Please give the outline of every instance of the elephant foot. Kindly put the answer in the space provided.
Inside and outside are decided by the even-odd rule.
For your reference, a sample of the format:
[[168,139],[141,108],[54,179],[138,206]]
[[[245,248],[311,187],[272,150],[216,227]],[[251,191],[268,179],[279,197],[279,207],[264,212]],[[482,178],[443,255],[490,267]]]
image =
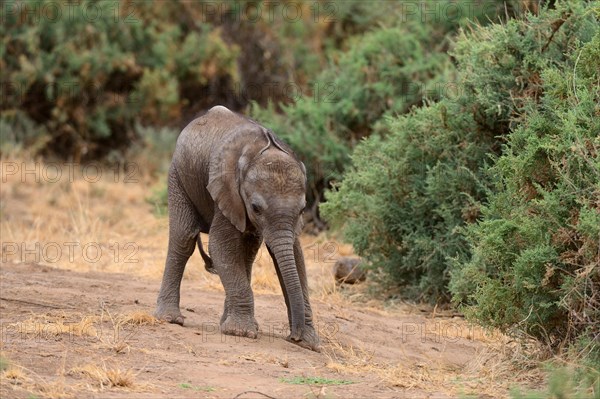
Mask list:
[[286,339],[287,341],[297,345],[304,348],[317,352],[321,352],[320,340],[313,326],[305,326],[300,336],[300,339],[297,339],[290,334]]
[[155,317],[160,320],[164,320],[168,322],[173,324],[177,324],[183,326],[185,317],[181,313],[178,307],[160,306],[160,304],[154,314]]
[[221,332],[226,335],[240,336],[255,339],[258,337],[258,324],[254,318],[255,317],[243,317],[245,318],[234,317],[231,315],[227,317],[225,321],[221,323]]

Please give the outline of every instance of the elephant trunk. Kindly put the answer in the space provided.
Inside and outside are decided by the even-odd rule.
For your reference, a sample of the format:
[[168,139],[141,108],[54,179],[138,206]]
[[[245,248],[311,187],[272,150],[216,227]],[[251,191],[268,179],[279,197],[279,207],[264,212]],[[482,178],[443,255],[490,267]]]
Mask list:
[[294,243],[295,239],[294,234],[290,228],[283,230],[279,230],[266,237],[266,242],[273,254],[276,260],[284,287],[282,287],[287,297],[289,307],[291,338],[297,341],[301,340],[302,333],[304,329],[305,321],[305,308],[304,299],[294,255]]

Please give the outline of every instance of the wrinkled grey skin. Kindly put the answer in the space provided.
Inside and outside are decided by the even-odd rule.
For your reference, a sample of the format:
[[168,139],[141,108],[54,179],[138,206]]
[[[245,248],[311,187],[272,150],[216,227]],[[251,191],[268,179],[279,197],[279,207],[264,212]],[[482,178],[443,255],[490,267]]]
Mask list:
[[[254,300],[250,283],[252,265],[263,238],[273,260],[286,302],[291,333],[287,340],[309,349],[319,351],[319,339],[314,328],[303,254],[298,238],[301,228],[301,214],[305,204],[306,176],[304,166],[288,147],[262,126],[221,106],[217,106],[201,117],[191,122],[179,135],[168,178],[169,234],[168,254],[155,314],[159,318],[182,325],[184,317],[180,313],[180,286],[185,266],[197,243],[208,271],[219,275],[225,290],[224,312],[220,322],[222,333],[257,338],[258,325],[254,317]],[[203,250],[199,236],[200,232],[209,234],[209,257]]]

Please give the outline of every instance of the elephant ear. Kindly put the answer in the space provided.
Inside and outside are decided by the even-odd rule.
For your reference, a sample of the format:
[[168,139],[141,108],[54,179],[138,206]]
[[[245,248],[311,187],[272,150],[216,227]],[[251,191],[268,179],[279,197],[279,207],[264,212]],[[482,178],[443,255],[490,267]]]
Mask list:
[[213,200],[225,217],[241,232],[246,231],[246,212],[243,200],[240,194],[240,181],[242,173],[249,161],[249,148],[253,141],[252,136],[254,136],[251,131],[241,131],[229,137],[230,138],[212,158],[210,162],[209,182],[207,188]]

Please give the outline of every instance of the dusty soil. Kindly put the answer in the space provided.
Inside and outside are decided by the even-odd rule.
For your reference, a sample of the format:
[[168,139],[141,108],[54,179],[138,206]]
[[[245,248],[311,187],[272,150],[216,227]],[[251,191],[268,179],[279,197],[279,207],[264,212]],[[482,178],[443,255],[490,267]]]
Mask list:
[[[446,398],[456,391],[456,379],[440,385],[439,379],[427,374],[436,371],[458,377],[484,344],[480,341],[455,336],[465,324],[443,324],[420,314],[393,313],[356,306],[329,304],[318,300],[314,302],[324,351],[317,353],[300,348],[284,340],[286,321],[285,303],[280,295],[256,295],[256,315],[261,327],[260,339],[252,340],[220,335],[217,324],[222,310],[223,293],[198,289],[185,279],[182,288],[182,307],[186,318],[184,327],[162,323],[153,324],[153,320],[145,315],[153,311],[159,283],[127,274],[68,271],[30,263],[4,263],[0,269],[0,322],[2,326],[2,352],[4,357],[19,365],[22,371],[15,376],[4,376],[0,385],[0,396],[24,398],[34,395],[57,397],[160,397],[257,398],[262,397],[289,398],[312,397],[345,398]],[[121,374],[127,380],[120,386],[112,386],[108,379],[100,377],[101,371]],[[298,384],[298,377],[317,377],[316,384]],[[100,372],[82,372],[86,367]]]

